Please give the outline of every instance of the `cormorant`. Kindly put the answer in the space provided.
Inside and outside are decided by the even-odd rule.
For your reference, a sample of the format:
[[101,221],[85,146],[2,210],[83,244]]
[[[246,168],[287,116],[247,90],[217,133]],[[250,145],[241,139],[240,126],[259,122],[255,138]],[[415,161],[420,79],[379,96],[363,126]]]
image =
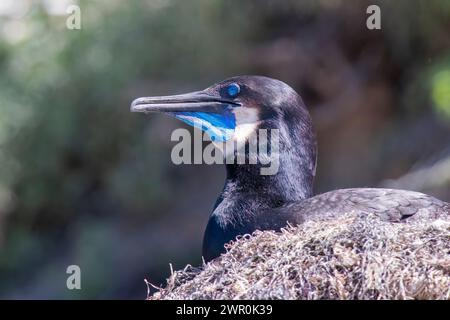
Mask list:
[[[313,196],[313,184],[316,168],[316,141],[310,116],[300,96],[289,86],[281,81],[261,76],[238,76],[219,82],[204,90],[181,95],[138,98],[131,103],[131,112],[162,112],[167,113],[207,132],[218,146],[223,141],[240,141],[248,139],[250,135],[260,129],[278,130],[279,136],[278,149],[267,147],[279,155],[279,168],[275,175],[261,175],[262,164],[239,163],[226,163],[227,176],[224,188],[217,200],[204,233],[203,248],[203,256],[206,261],[210,261],[225,251],[224,245],[239,235],[250,234],[256,230],[279,230],[288,224],[297,225],[308,219],[332,217],[353,211],[370,214],[374,213],[386,221],[399,222],[414,216],[423,216],[433,218],[450,214],[450,204],[424,194],[412,191],[376,188],[341,189]],[[249,158],[249,147],[244,148],[246,159]],[[236,157],[237,149],[233,151],[232,157]]]

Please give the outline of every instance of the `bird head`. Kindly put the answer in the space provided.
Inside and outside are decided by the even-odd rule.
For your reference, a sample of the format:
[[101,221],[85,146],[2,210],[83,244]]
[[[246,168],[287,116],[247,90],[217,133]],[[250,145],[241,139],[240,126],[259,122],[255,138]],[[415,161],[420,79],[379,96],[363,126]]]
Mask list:
[[[269,161],[262,164],[275,163],[269,169],[276,168],[263,173],[262,166],[242,166],[238,164],[227,162],[227,172],[229,177],[233,177],[241,173],[255,185],[258,179],[257,175],[276,174],[278,180],[283,193],[293,191],[294,196],[287,196],[288,199],[294,199],[312,194],[312,182],[315,174],[316,160],[316,144],[310,116],[300,96],[289,86],[281,81],[261,76],[238,76],[221,81],[203,90],[179,95],[165,96],[142,97],[134,100],[131,105],[131,111],[147,113],[156,112],[166,113],[208,133],[214,144],[222,151],[224,158],[229,159],[230,155],[238,160],[239,154],[243,154],[248,159],[255,159],[254,154],[246,151],[251,149],[242,146],[242,142],[250,141],[250,137],[258,136],[258,151],[256,157],[259,164],[267,160],[265,156],[261,158],[259,129],[267,129],[271,136],[266,146],[270,153]],[[222,147],[230,142],[238,146],[238,151],[229,152],[227,147]],[[274,148],[272,138],[273,129],[277,129],[279,140]],[[292,186],[299,183],[303,185],[299,187]],[[261,185],[268,183],[266,179]],[[279,163],[281,171],[277,170]]]
[[284,115],[288,115],[297,104],[303,105],[300,98],[293,89],[281,81],[261,76],[239,76],[222,81],[203,90],[179,95],[165,96],[142,97],[134,100],[131,105],[131,112],[161,112],[169,114],[183,121],[208,133],[212,141],[221,142],[231,140],[243,140],[260,128],[271,129],[277,127],[277,120]]
[[[296,171],[300,172],[311,180],[315,173],[316,159],[316,144],[310,116],[299,95],[289,86],[281,81],[261,76],[238,76],[221,81],[203,90],[179,95],[165,96],[142,97],[134,100],[131,105],[131,112],[161,112],[166,113],[208,133],[213,143],[222,151],[224,158],[237,157],[244,155],[246,159],[257,159],[258,163],[263,162],[272,163],[275,158],[276,170],[266,171],[272,174],[278,172],[278,158],[284,161],[286,167],[297,167]],[[266,149],[270,151],[270,156],[260,152],[261,148],[260,129],[266,129],[266,134],[270,131],[270,142],[266,135]],[[258,136],[258,152],[250,152],[250,148],[245,147],[250,138]],[[278,140],[274,145],[273,138],[273,129],[277,129],[276,135]],[[228,165],[229,173],[236,166]],[[228,147],[231,141],[232,147]]]

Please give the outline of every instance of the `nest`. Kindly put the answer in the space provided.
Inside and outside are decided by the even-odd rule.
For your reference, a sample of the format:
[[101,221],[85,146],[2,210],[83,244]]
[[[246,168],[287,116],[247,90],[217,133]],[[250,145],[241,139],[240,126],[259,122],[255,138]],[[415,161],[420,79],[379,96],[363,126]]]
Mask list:
[[288,227],[279,233],[268,231],[254,233],[240,238],[227,246],[227,253],[200,268],[186,267],[184,270],[173,272],[166,285],[148,299],[446,299],[450,299],[450,218],[446,217],[433,221],[416,219],[410,222],[398,223],[385,222],[372,215],[349,214],[336,219],[325,221],[310,221],[297,227]]

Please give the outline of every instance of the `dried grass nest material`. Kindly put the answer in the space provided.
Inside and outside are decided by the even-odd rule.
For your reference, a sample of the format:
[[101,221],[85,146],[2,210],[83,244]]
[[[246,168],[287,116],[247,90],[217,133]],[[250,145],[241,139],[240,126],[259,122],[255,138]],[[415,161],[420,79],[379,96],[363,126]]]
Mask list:
[[310,221],[297,227],[288,227],[280,233],[268,231],[256,232],[251,236],[244,236],[228,246],[228,252],[220,257],[198,269],[188,266],[184,270],[173,272],[167,281],[167,285],[148,299],[446,299],[450,299],[450,220],[448,216],[433,221],[417,219],[406,223],[393,223],[381,221],[378,217],[371,215],[348,214],[337,219],[325,221]]

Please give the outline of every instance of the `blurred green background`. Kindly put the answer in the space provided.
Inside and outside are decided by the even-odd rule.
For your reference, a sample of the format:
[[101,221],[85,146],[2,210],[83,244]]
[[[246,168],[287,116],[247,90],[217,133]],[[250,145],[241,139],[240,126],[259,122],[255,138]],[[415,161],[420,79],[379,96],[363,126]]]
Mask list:
[[[211,207],[222,187],[225,174],[222,166],[190,165],[174,166],[170,159],[170,133],[184,124],[162,115],[129,114],[129,103],[138,96],[171,94],[201,89],[230,76],[244,74],[258,74],[280,79],[296,89],[310,108],[318,135],[319,162],[316,192],[345,187],[380,186],[404,188],[425,192],[450,202],[450,0],[361,1],[324,0],[289,1],[169,0],[123,1],[1,0],[0,12],[0,298],[146,298],[145,279],[159,286],[170,273],[169,262],[174,269],[201,263],[201,241]],[[367,30],[366,25],[366,7],[377,3],[381,9],[381,30]],[[66,267],[73,264],[80,265],[82,290],[66,289]],[[81,30],[68,30],[66,8],[73,2],[81,7]]]

